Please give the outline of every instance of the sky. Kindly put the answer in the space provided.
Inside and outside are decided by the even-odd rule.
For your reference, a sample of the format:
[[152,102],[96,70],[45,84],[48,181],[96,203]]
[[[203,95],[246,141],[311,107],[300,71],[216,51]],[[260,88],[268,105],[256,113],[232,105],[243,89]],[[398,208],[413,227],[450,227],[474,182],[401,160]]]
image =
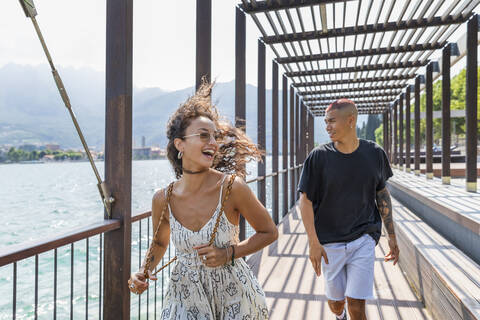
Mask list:
[[[133,25],[133,79],[135,87],[159,87],[166,90],[175,90],[193,86],[195,66],[195,18],[196,0],[169,1],[137,0],[134,2]],[[105,25],[106,1],[96,0],[34,0],[38,14],[37,19],[56,66],[88,67],[98,71],[105,71]],[[10,63],[39,65],[47,62],[30,20],[26,18],[17,0],[2,1],[0,13],[0,66]],[[212,75],[219,83],[234,80],[235,43],[235,6],[239,0],[213,0],[212,7]],[[247,17],[247,83],[256,84],[257,38],[261,35],[252,20]],[[271,61],[273,54],[267,49],[267,61]],[[267,76],[267,87],[271,86]]]
[[[133,81],[135,87],[159,87],[165,90],[176,90],[194,86],[195,62],[195,20],[196,0],[179,0],[175,1],[153,0],[135,0],[133,18]],[[105,68],[105,22],[106,0],[34,0],[38,14],[37,19],[53,58],[54,62],[57,66],[82,68],[86,67],[103,72]],[[47,62],[31,22],[25,16],[17,0],[2,1],[0,13],[0,66],[10,63],[39,65]],[[239,0],[212,0],[212,75],[219,83],[234,80],[235,44],[235,7]],[[257,41],[260,33],[249,15],[247,21],[247,83],[257,85]],[[272,51],[267,47],[267,75],[271,74],[271,61],[274,57]],[[404,0],[398,0],[391,17],[398,15]],[[373,1],[372,13],[376,11],[381,1]],[[266,88],[271,88],[271,77],[267,76]],[[452,73],[464,67],[464,63],[459,63]],[[465,32],[461,26],[456,34]],[[332,23],[330,10],[328,22]],[[448,0],[444,6],[450,5]],[[337,16],[343,13],[337,11]],[[266,18],[260,15],[261,20]]]

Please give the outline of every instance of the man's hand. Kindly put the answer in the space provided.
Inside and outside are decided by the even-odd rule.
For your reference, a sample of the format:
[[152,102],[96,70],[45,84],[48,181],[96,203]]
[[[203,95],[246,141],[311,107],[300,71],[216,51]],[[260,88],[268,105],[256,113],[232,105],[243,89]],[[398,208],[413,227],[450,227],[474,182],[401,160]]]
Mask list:
[[328,264],[328,258],[325,250],[323,246],[317,241],[312,244],[310,244],[309,249],[309,257],[315,272],[318,278],[321,274],[321,261],[322,257],[323,257],[326,264]]
[[400,251],[398,247],[396,238],[394,234],[389,234],[388,236],[389,238],[388,243],[390,250],[390,251],[385,257],[384,261],[387,262],[393,260],[393,265],[397,265],[396,264],[398,261],[399,257],[399,253]]

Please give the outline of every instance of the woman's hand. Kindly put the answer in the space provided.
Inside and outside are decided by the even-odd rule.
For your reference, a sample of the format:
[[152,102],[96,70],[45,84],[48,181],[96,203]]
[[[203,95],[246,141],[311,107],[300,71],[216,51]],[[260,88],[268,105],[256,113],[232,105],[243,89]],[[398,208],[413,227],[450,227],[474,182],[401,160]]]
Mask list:
[[[137,273],[132,273],[128,283],[130,291],[136,294],[140,294],[147,290],[149,285],[148,280],[145,276],[143,267],[136,272]],[[156,281],[157,279],[149,269],[148,271],[148,275],[149,279]]]
[[212,245],[204,244],[206,245],[197,246],[192,249],[196,250],[202,262],[205,266],[212,267],[217,267],[226,264],[229,259],[227,252],[227,248],[218,248]]

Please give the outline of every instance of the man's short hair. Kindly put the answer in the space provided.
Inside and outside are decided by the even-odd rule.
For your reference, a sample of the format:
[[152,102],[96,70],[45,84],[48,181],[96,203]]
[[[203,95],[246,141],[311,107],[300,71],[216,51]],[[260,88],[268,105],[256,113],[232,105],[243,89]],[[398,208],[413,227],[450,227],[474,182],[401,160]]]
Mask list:
[[332,103],[327,107],[326,112],[328,112],[332,110],[339,110],[341,111],[347,109],[347,108],[352,110],[352,111],[355,116],[358,115],[358,111],[356,106],[354,102],[348,99],[342,98]]

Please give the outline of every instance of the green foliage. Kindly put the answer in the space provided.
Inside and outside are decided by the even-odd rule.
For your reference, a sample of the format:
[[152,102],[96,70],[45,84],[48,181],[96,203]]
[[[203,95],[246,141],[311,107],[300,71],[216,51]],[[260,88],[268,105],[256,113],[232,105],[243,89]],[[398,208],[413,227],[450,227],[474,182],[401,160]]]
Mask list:
[[7,153],[2,157],[0,159],[1,162],[10,162],[31,161],[40,160],[46,155],[54,155],[54,160],[60,161],[65,160],[79,160],[83,159],[83,153],[77,152],[70,150],[66,151],[62,151],[56,150],[57,151],[45,150],[40,151],[34,150],[29,152],[11,147]]
[[[452,78],[450,82],[451,88],[451,110],[465,110],[466,86],[466,69],[463,69],[459,74]],[[433,84],[432,90],[433,94],[432,98],[433,102],[433,111],[440,111],[442,108],[442,81],[440,80]],[[460,118],[452,118],[451,123],[451,131],[460,136],[465,136],[465,117]],[[441,138],[442,132],[441,123],[441,119],[433,119],[433,137],[436,144]],[[420,120],[421,144],[425,144],[426,119]],[[383,142],[383,124],[375,132],[375,136],[377,143]],[[477,83],[477,115],[480,120],[480,82]],[[420,98],[420,112],[426,112],[426,95],[424,92]],[[414,102],[411,105],[411,132],[412,142],[414,135],[414,123],[413,119],[414,109]],[[480,66],[477,70],[477,77],[480,76]],[[480,136],[480,126],[478,126],[478,132]],[[404,121],[404,129],[405,127],[405,119]]]

